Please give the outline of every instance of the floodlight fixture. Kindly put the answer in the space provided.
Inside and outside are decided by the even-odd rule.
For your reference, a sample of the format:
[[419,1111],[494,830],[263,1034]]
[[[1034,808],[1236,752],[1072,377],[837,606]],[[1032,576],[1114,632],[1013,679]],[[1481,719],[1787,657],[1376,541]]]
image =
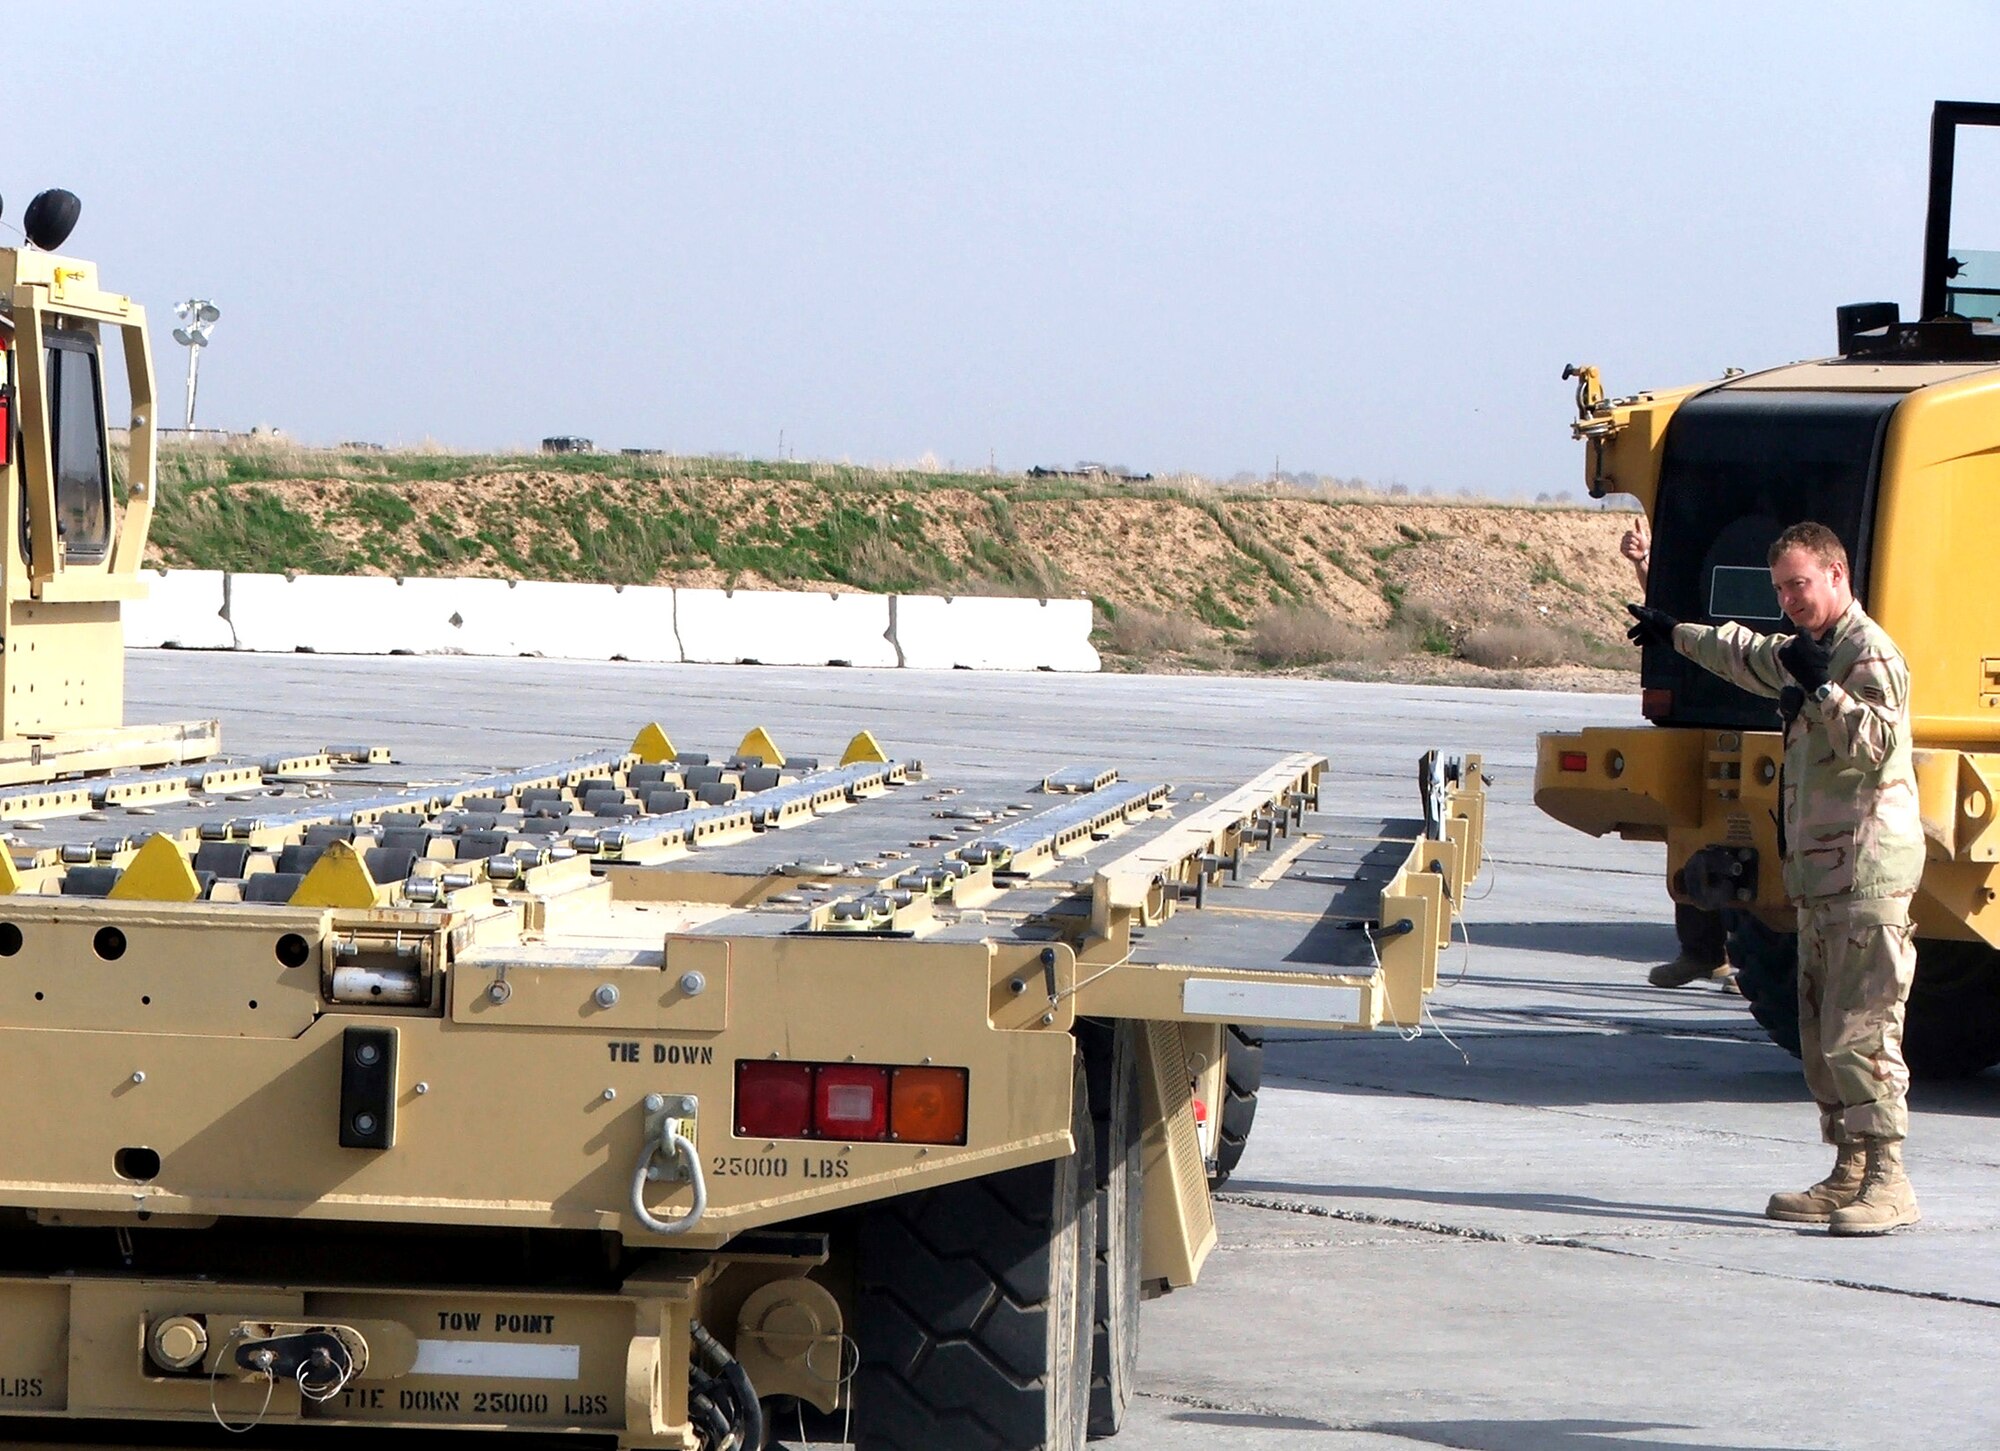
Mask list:
[[213,326],[220,316],[219,308],[207,299],[196,298],[175,304],[174,311],[183,324],[172,331],[173,339],[189,349],[184,428],[191,431],[194,425],[199,360],[203,349],[209,344]]

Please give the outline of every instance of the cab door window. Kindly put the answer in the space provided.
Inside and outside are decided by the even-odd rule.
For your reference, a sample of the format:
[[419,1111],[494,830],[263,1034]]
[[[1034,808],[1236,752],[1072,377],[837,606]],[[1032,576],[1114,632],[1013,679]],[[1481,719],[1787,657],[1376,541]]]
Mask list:
[[[50,427],[50,453],[54,484],[56,529],[65,562],[100,562],[109,551],[112,510],[97,340],[86,332],[45,332],[44,369]],[[20,535],[23,558],[32,554],[27,490],[21,489]]]

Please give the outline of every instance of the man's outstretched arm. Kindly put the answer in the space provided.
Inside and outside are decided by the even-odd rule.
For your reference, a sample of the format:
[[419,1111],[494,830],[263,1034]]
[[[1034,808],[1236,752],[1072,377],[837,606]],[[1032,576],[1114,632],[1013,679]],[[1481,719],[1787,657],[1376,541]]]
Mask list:
[[1776,699],[1793,680],[1778,660],[1778,652],[1791,637],[1758,633],[1732,621],[1716,626],[1682,623],[1675,625],[1672,636],[1673,648],[1704,668],[1750,692]]

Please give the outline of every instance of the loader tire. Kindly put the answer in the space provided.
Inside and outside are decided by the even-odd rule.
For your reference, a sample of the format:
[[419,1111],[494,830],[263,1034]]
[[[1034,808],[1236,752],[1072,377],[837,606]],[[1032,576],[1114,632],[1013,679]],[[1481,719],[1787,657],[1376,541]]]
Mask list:
[[1919,938],[1917,967],[1906,1009],[1904,1051],[1912,1077],[1929,1080],[1970,1076],[2000,1062],[2000,951],[1985,943]]
[[1093,1305],[1095,1144],[1082,1061],[1075,1066],[1071,1130],[1077,1149],[1069,1156],[883,1201],[863,1212],[857,1238],[855,1335],[860,1357],[853,1392],[855,1451],[931,1451],[944,1446],[972,1451],[1079,1451],[1089,1411],[1090,1329]]
[[1264,1040],[1260,1030],[1233,1024],[1224,1029],[1226,1091],[1221,1107],[1215,1166],[1209,1181],[1212,1191],[1227,1181],[1244,1153],[1256,1114],[1263,1067]]
[[1140,1260],[1143,1241],[1138,1024],[1129,1020],[1103,1021],[1083,1020],[1076,1031],[1083,1052],[1094,1132],[1097,1236],[1091,1351],[1089,1433],[1093,1439],[1115,1435],[1120,1429],[1136,1383],[1139,1321]]
[[1737,984],[1753,1017],[1773,1041],[1797,1058],[1801,1053],[1798,1024],[1797,968],[1797,935],[1772,929],[1747,912],[1726,912],[1728,961],[1737,972]]
[[[1913,1079],[1932,1081],[1973,1075],[2000,1061],[2000,952],[1985,944],[1920,937],[1915,972],[1905,1014],[1903,1053]],[[1799,1057],[1796,934],[1777,932],[1747,914],[1731,914],[1728,951],[1747,1005],[1773,1041]]]

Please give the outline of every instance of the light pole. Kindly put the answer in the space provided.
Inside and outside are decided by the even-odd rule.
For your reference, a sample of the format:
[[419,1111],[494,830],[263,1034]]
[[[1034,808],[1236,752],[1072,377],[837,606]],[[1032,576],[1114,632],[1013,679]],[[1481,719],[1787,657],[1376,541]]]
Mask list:
[[175,305],[174,311],[184,324],[172,330],[174,339],[189,349],[184,428],[191,432],[194,422],[199,358],[203,349],[209,344],[211,329],[220,316],[219,309],[207,299],[192,299]]

